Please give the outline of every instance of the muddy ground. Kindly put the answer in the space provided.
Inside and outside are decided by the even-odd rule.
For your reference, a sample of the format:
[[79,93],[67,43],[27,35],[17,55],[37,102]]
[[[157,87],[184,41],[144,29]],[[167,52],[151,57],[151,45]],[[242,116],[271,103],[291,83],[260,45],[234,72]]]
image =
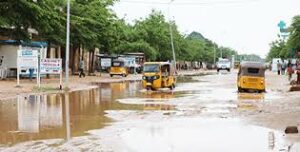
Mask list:
[[172,152],[191,151],[197,152],[202,151],[216,152],[223,151],[237,152],[294,151],[300,151],[300,136],[296,134],[285,135],[284,130],[286,126],[299,126],[300,122],[299,116],[300,112],[300,92],[289,92],[289,83],[286,76],[280,76],[267,72],[266,78],[267,84],[267,92],[262,94],[250,93],[237,93],[236,84],[236,73],[221,72],[220,74],[201,76],[191,76],[181,79],[174,91],[164,90],[149,92],[142,89],[140,82],[127,82],[98,84],[97,88],[83,91],[75,91],[68,93],[44,95],[22,95],[16,99],[4,100],[0,102],[0,151],[115,151],[119,152],[146,151],[168,151]]

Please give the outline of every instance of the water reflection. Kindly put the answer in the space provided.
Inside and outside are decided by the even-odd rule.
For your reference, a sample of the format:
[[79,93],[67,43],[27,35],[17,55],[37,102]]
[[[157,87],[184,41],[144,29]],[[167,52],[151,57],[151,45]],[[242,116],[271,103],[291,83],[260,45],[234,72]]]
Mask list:
[[[14,100],[0,102],[0,144],[11,145],[21,142],[44,139],[70,139],[71,137],[85,135],[87,130],[100,129],[111,123],[113,120],[105,116],[105,110],[143,110],[143,105],[128,104],[124,104],[114,101],[117,99],[136,96],[139,96],[139,91],[140,83],[114,83],[112,84],[103,84],[99,86],[101,88],[85,91],[78,91],[65,94],[37,95],[20,96]],[[126,89],[130,86],[131,89]]]
[[143,93],[141,97],[145,98],[158,99],[170,99],[174,98],[178,95],[180,94],[176,94],[173,92],[145,92],[147,93]]
[[263,93],[239,93],[238,96],[238,109],[241,110],[249,110],[253,109],[252,110],[260,108],[258,106],[258,105],[263,102],[265,101],[265,94]]
[[68,142],[71,138],[71,134],[70,121],[70,113],[69,98],[69,94],[65,94],[65,107],[66,111],[65,109],[66,123],[66,139]]

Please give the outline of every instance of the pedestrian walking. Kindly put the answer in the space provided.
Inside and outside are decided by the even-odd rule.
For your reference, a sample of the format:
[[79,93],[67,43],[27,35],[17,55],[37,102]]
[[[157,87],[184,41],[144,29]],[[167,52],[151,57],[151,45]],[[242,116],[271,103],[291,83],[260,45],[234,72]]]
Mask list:
[[281,63],[279,61],[278,59],[277,64],[277,71],[279,76],[281,72],[280,73],[281,69]]
[[281,75],[285,75],[286,67],[287,69],[287,65],[283,60],[283,63],[281,65]]
[[297,68],[297,84],[300,84],[300,65],[298,61]]
[[29,68],[29,76],[31,82],[33,78],[34,69],[33,68]]
[[82,60],[80,60],[79,65],[79,78],[83,77],[81,76],[85,77],[84,68],[84,61]]

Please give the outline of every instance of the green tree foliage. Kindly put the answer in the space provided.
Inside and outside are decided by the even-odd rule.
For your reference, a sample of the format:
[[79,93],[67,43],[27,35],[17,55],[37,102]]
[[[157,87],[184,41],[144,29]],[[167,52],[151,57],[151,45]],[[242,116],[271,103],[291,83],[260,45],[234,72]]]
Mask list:
[[32,1],[28,0],[12,0],[14,1],[8,0],[2,0],[4,1],[0,1],[0,20],[1,34],[4,35],[12,37],[13,39],[20,40],[30,40],[31,37],[29,31],[28,33],[28,29],[34,27],[38,25],[40,20],[43,15],[41,13],[41,9],[38,5],[38,4]]
[[300,15],[293,17],[293,21],[291,27],[289,28],[290,30],[290,36],[288,42],[287,41],[288,46],[294,50],[296,50],[300,51]]
[[267,61],[271,61],[273,57],[274,58],[287,58],[288,56],[288,50],[286,44],[283,40],[279,39],[280,40],[273,41],[270,45],[270,50],[267,56]]
[[237,55],[237,52],[234,50],[230,48],[226,47],[220,47],[215,43],[210,40],[205,38],[202,34],[194,31],[186,37],[186,49],[183,55],[185,60],[200,61],[208,62],[209,63],[213,63],[214,59],[215,56],[216,58],[215,60],[217,61],[217,57],[218,58],[222,56],[224,58],[231,58],[233,54],[234,55]]
[[297,52],[300,52],[300,15],[293,17],[293,21],[289,29],[290,31],[290,36],[287,43],[288,52],[288,56],[292,57],[296,57]]
[[[124,19],[118,19],[109,7],[113,5],[116,0],[71,0],[71,54],[71,61],[74,61],[74,57],[79,47],[89,50],[93,55],[95,48],[99,48],[101,52],[111,54],[120,54],[130,52],[144,52],[149,61],[168,61],[173,60],[170,37],[170,26],[173,34],[176,56],[178,60],[195,61],[202,61],[212,63],[214,60],[214,56],[217,58],[221,56],[231,58],[231,54],[236,56],[237,52],[230,48],[217,46],[217,44],[206,38],[202,34],[197,32],[193,32],[187,36],[180,33],[174,21],[170,22],[166,21],[165,17],[160,11],[153,11],[150,15],[143,19],[136,20],[132,25],[126,23]],[[22,40],[29,40],[33,37],[27,30],[33,28],[39,33],[34,35],[34,39],[41,39],[49,42],[49,44],[64,45],[66,32],[66,0],[12,0],[4,0],[0,2],[0,34],[4,33],[13,39]]]
[[[146,42],[156,50],[158,54],[157,59],[163,61],[169,60],[172,59],[172,54],[170,42],[170,35],[169,24],[165,21],[165,17],[163,16],[161,12],[157,12],[153,11],[145,20],[140,20],[136,21],[134,28],[136,30],[137,34],[137,38]],[[175,34],[175,31],[173,27],[173,31]]]
[[[122,20],[117,21],[119,40],[120,43],[115,43],[116,45],[111,49],[113,53],[118,53],[118,54],[126,52],[144,52],[146,55],[148,60],[152,61],[155,60],[163,61],[172,60],[172,54],[170,36],[170,26],[171,26],[174,39],[174,44],[176,52],[179,53],[182,49],[184,38],[180,33],[177,28],[174,22],[168,23],[165,19],[164,15],[160,12],[156,11],[152,11],[150,15],[144,19],[136,20],[134,25],[128,25]],[[177,57],[179,57],[177,53]]]

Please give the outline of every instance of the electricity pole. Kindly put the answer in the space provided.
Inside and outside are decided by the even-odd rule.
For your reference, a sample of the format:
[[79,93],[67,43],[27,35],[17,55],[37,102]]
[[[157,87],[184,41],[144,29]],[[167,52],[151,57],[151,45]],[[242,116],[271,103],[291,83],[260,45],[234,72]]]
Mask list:
[[66,57],[65,61],[66,59],[65,64],[65,75],[66,73],[65,80],[65,87],[68,87],[69,79],[69,56],[70,44],[69,46],[70,40],[70,0],[68,0],[67,3],[67,27],[66,42],[66,54],[65,59]]
[[172,28],[171,22],[170,11],[170,7],[171,3],[175,0],[171,0],[169,4],[168,10],[169,20],[169,25],[170,35],[171,45],[173,57],[173,63],[175,75],[177,73],[176,62],[175,50],[174,46],[174,42]]

